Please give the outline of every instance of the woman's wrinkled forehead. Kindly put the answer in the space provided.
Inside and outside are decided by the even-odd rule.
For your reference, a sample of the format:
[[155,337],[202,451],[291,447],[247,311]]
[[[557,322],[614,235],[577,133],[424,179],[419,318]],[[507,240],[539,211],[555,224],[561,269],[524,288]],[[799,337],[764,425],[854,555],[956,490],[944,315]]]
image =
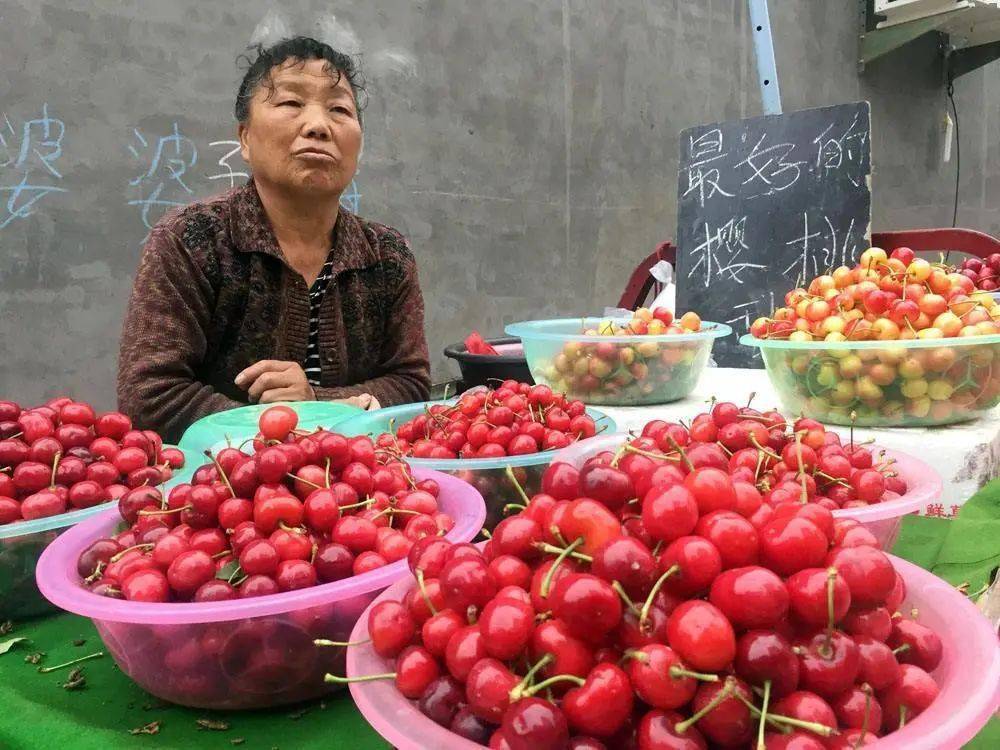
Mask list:
[[269,89],[290,88],[307,89],[311,91],[334,91],[348,95],[353,99],[353,92],[348,77],[325,60],[309,60],[305,61],[293,58],[285,61],[271,69],[266,78]]

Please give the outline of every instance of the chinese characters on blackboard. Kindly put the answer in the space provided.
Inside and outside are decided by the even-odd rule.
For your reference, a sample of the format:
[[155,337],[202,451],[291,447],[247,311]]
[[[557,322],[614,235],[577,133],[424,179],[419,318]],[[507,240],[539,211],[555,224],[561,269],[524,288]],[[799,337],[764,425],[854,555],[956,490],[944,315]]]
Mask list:
[[[704,319],[734,324],[739,333],[745,333],[753,319],[774,310],[775,294],[851,260],[864,249],[870,221],[870,107],[863,102],[807,111],[700,126],[681,132],[678,183],[678,305],[698,311]],[[719,364],[744,365],[759,352],[742,348],[734,341],[720,341],[716,349]]]
[[38,211],[44,199],[54,193],[65,193],[68,189],[62,186],[63,176],[60,171],[59,164],[66,124],[60,119],[50,115],[47,104],[42,104],[39,117],[18,122],[13,120],[5,113],[0,128],[0,197],[3,203],[3,209],[0,213],[0,230],[19,218],[23,219]]

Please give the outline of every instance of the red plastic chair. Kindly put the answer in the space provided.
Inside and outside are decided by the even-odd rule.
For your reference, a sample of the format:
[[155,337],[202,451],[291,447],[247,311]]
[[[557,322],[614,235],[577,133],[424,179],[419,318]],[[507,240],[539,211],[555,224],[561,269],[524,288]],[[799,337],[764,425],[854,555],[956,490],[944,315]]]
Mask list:
[[939,228],[935,229],[919,229],[872,233],[872,245],[890,251],[898,247],[905,246],[917,251],[931,251],[936,252],[957,251],[983,259],[994,253],[1000,253],[1000,240],[992,236],[975,230],[956,228]]
[[641,306],[652,292],[654,296],[660,292],[662,285],[650,275],[650,269],[658,262],[664,259],[676,267],[676,247],[669,241],[659,243],[654,252],[642,260],[633,272],[618,303],[618,308],[634,310]]

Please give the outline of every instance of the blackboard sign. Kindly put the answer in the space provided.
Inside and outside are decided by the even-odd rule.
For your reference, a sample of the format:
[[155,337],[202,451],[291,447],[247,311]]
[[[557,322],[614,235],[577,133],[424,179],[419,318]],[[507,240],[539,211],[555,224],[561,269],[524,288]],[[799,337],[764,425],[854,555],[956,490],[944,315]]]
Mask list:
[[860,102],[789,113],[699,126],[683,131],[680,137],[678,203],[677,310],[695,310],[703,319],[728,323],[737,335],[718,341],[712,355],[719,366],[760,366],[759,349],[740,346],[737,341],[756,317],[769,314],[790,287],[842,264],[850,264],[867,245],[871,216],[870,104]]

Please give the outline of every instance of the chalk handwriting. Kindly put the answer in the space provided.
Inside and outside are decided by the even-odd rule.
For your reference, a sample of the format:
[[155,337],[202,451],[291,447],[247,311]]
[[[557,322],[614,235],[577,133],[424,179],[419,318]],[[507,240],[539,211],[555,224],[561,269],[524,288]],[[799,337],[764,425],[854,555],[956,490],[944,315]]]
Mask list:
[[244,171],[235,171],[230,163],[230,159],[239,155],[241,147],[239,141],[233,140],[221,140],[208,143],[211,148],[222,148],[225,152],[218,160],[217,165],[226,171],[208,175],[209,180],[229,179],[229,188],[235,187],[237,176],[245,179],[249,178],[249,173]]
[[128,146],[129,151],[137,160],[148,165],[143,173],[130,181],[130,185],[138,187],[143,197],[128,201],[128,205],[141,206],[142,221],[149,230],[162,213],[170,208],[186,205],[193,192],[186,182],[185,174],[197,163],[197,148],[192,140],[182,135],[175,121],[171,134],[157,137],[154,147],[138,129],[133,130],[136,143]]
[[806,162],[802,160],[796,161],[785,161],[796,147],[791,143],[783,143],[761,148],[768,135],[764,133],[752,148],[749,155],[735,166],[737,168],[746,167],[749,173],[743,181],[742,185],[762,186],[763,192],[746,197],[750,198],[771,195],[784,191],[794,185],[801,175],[802,167]]
[[749,248],[745,242],[747,217],[730,219],[722,225],[714,228],[706,221],[703,227],[704,240],[692,250],[691,255],[696,259],[688,271],[687,277],[691,278],[696,273],[704,278],[704,286],[709,286],[714,278],[728,278],[740,284],[744,283],[743,273],[750,268],[764,269],[767,265],[739,261],[741,254]]
[[65,134],[65,125],[63,121],[49,115],[47,104],[43,104],[40,117],[25,121],[17,129],[5,113],[4,122],[0,127],[0,197],[3,201],[3,209],[0,213],[0,230],[15,220],[32,215],[41,200],[49,194],[67,192],[66,188],[59,185],[63,178],[57,163],[62,155],[62,141]]
[[[812,141],[816,148],[815,164],[817,175],[821,177],[832,171],[842,171],[845,177],[854,185],[858,187],[864,174],[858,170],[863,166],[864,146],[868,139],[868,133],[863,129],[859,129],[861,117],[858,112],[849,126],[839,135],[832,134],[833,124],[829,125]],[[855,176],[851,171],[859,171]],[[842,169],[848,166],[855,169]]]
[[820,222],[813,222],[814,228],[811,232],[809,211],[802,213],[802,232],[795,238],[786,242],[785,246],[794,247],[799,251],[795,259],[783,270],[782,275],[788,277],[794,272],[797,278],[804,280],[841,265],[847,265],[856,254],[858,243],[854,235],[855,219],[852,218],[839,243],[836,229],[828,216],[823,215]]
[[353,213],[357,214],[360,206],[361,193],[358,192],[357,187],[356,180],[352,180],[347,190],[341,195],[339,203],[343,207]]

